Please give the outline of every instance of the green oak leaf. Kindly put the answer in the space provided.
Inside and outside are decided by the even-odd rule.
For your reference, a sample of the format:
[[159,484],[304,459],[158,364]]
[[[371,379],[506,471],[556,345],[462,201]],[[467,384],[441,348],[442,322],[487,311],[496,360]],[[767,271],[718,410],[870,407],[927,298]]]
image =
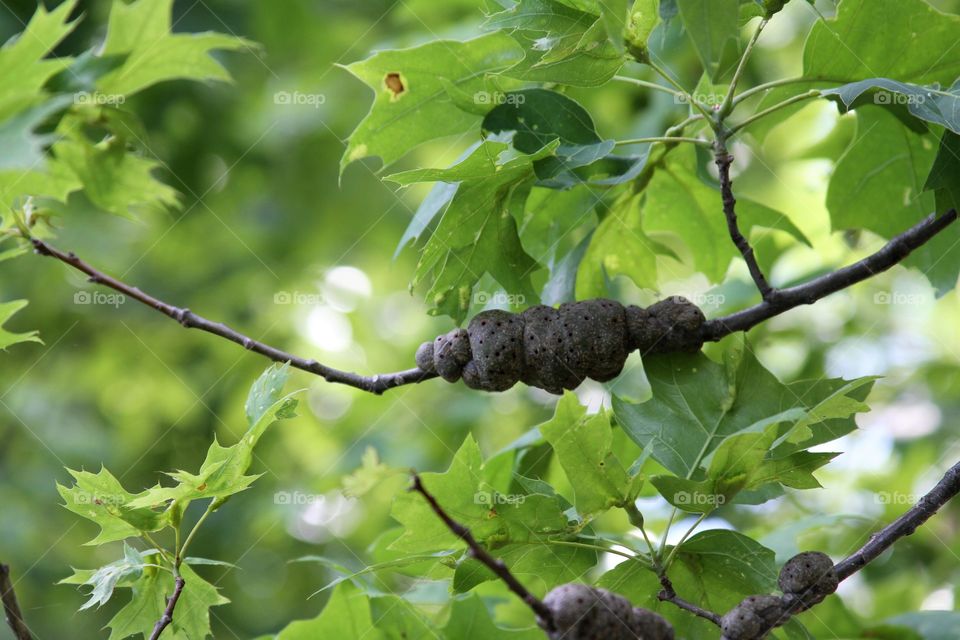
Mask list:
[[931,213],[934,207],[933,194],[924,194],[924,182],[933,164],[937,150],[933,136],[910,129],[888,111],[876,107],[857,109],[857,133],[847,150],[838,162],[830,181],[827,196],[827,205],[834,229],[867,229],[886,237],[896,235]]
[[510,630],[499,627],[495,624],[491,613],[480,596],[475,593],[461,599],[452,600],[450,617],[446,625],[443,629],[443,638],[453,639],[488,640],[542,640],[544,633],[538,628],[534,627],[523,629]]
[[944,213],[952,209],[960,211],[960,135],[949,132],[943,132],[936,158],[924,185],[924,191],[934,191],[935,197],[936,209],[938,213]]
[[[907,264],[918,268],[923,271],[936,289],[939,295],[944,295],[955,287],[960,269],[960,224],[954,223],[922,247],[908,257]],[[960,211],[960,135],[945,130],[941,138],[938,152],[923,189],[934,194],[935,209],[939,215],[952,210]]]
[[[502,560],[514,575],[533,593],[541,597],[551,589],[561,584],[582,579],[597,563],[598,557],[596,551],[579,547],[538,543],[531,544],[508,544],[491,551],[492,555]],[[452,586],[455,593],[464,593],[485,582],[499,579],[482,563],[467,555],[457,566],[454,575]]]
[[[861,81],[867,78],[882,78],[918,85],[951,86],[960,76],[960,60],[955,56],[944,56],[943,52],[954,46],[960,25],[960,16],[939,11],[924,0],[845,0],[839,4],[834,18],[815,22],[804,46],[802,81],[768,91],[757,108],[763,109],[792,96],[814,89],[823,89]],[[805,102],[779,111],[779,122],[800,109]],[[891,55],[890,43],[895,43],[910,55]],[[757,135],[758,127],[752,127],[752,131]],[[769,127],[762,123],[763,132]]]
[[18,37],[10,39],[0,47],[0,89],[0,123],[24,109],[35,106],[42,95],[41,90],[49,79],[69,66],[73,60],[68,57],[44,59],[75,27],[77,22],[67,22],[76,4],[76,0],[68,0],[49,12],[42,4],[38,4],[36,11],[24,30]]
[[369,597],[357,587],[346,581],[337,586],[328,602],[319,615],[312,619],[294,621],[276,635],[274,640],[314,640],[318,638],[336,638],[346,640],[380,640],[387,637],[373,625]]
[[[885,624],[897,627],[904,627],[908,630],[916,633],[918,638],[925,640],[949,640],[956,635],[956,631],[960,626],[960,613],[952,611],[921,611],[904,614],[885,620]],[[892,635],[888,637],[897,637],[906,640],[914,640],[910,637],[902,635]]]
[[574,503],[580,515],[587,518],[616,506],[621,506],[630,502],[636,497],[637,490],[627,471],[611,449],[613,435],[609,415],[604,411],[588,416],[585,407],[581,405],[576,395],[568,391],[557,404],[554,417],[538,428],[546,441],[550,443],[575,493]]
[[[484,113],[503,95],[487,77],[520,61],[524,55],[512,38],[500,33],[493,33],[466,42],[438,41],[407,49],[380,52],[362,61],[348,65],[346,69],[373,89],[376,96],[370,110],[352,133],[340,164],[341,173],[353,161],[372,156],[378,156],[386,168],[416,146],[429,140],[462,133],[478,127]],[[471,111],[461,107],[460,102],[472,102]],[[472,108],[480,108],[479,114]]]
[[[715,362],[703,354],[675,354],[650,357],[644,362],[653,397],[642,404],[633,404],[615,396],[613,400],[614,413],[627,434],[642,447],[649,448],[651,456],[677,477],[697,480],[700,464],[729,437],[746,432],[759,432],[776,424],[775,439],[787,434],[798,420],[807,420],[803,428],[815,433],[813,437],[804,439],[803,446],[807,447],[834,439],[856,428],[852,416],[834,418],[821,404],[847,382],[838,380],[785,385],[764,368],[740,338],[725,351],[723,363]],[[871,380],[850,388],[847,392],[860,400],[870,389]],[[798,445],[785,442],[777,452],[779,457],[799,450]],[[853,403],[842,406],[856,411],[863,405]],[[820,405],[824,415],[815,413]]]
[[457,190],[423,249],[413,282],[413,287],[429,277],[431,281],[426,300],[435,306],[431,313],[443,313],[460,322],[469,310],[473,288],[484,273],[488,273],[510,293],[523,295],[528,304],[538,300],[530,281],[530,275],[537,267],[536,262],[524,252],[517,233],[516,212],[522,210],[534,178],[534,162],[555,152],[559,141],[554,141],[533,155],[509,155],[509,144],[489,138],[462,162],[448,169],[419,169],[391,175],[387,179],[403,185],[419,182],[459,183]]
[[576,274],[576,296],[580,299],[608,296],[608,281],[619,275],[628,276],[638,287],[656,290],[658,285],[657,254],[670,253],[645,233],[642,227],[642,195],[624,194],[611,207],[590,238]]
[[724,63],[739,47],[739,0],[675,0],[684,27],[702,63],[704,70],[711,78],[716,79],[725,72],[733,70],[725,68]]
[[[615,141],[611,139],[601,139],[589,114],[579,103],[560,93],[544,89],[527,89],[506,94],[507,100],[490,111],[483,120],[482,127],[485,131],[502,134],[513,132],[512,143],[517,150],[527,154],[534,154],[552,142],[559,141],[555,154],[535,161],[534,168],[540,184],[550,184],[562,174],[568,174],[574,169],[587,166],[607,156],[614,149]],[[562,186],[578,183],[577,177],[565,177]]]
[[[680,546],[668,574],[675,588],[685,599],[710,610],[724,612],[730,610],[746,596],[772,592],[776,587],[777,568],[773,552],[746,536],[732,531],[708,530],[696,534]],[[657,595],[661,588],[657,577],[651,570],[639,563],[627,561],[602,575],[597,584],[629,599],[633,605],[655,611],[667,618],[673,625],[678,638],[711,638],[717,636],[717,628],[708,622],[670,604],[659,601]]]
[[72,488],[57,484],[58,491],[65,502],[63,506],[72,512],[92,521],[100,526],[101,532],[87,545],[97,545],[139,536],[144,532],[153,532],[163,528],[170,523],[167,513],[155,511],[143,505],[133,505],[137,498],[144,496],[147,492],[135,495],[126,491],[119,482],[106,468],[102,467],[98,473],[68,470],[75,480]]
[[925,86],[895,81],[887,78],[872,78],[821,91],[823,96],[835,96],[847,108],[852,108],[866,104],[872,104],[900,110],[905,106],[912,116],[933,124],[945,127],[956,134],[960,134],[960,80],[949,88],[944,90],[937,85]]
[[[7,323],[12,317],[16,313],[28,305],[28,301],[24,300],[15,300],[0,304],[0,350],[5,350],[9,347],[16,344],[26,342],[34,342],[42,344],[37,331],[31,331],[23,333],[13,333],[3,329],[3,325]],[[17,250],[9,250],[12,252]]]
[[[109,640],[121,640],[139,634],[146,638],[150,637],[157,622],[163,614],[166,607],[166,598],[173,594],[174,580],[170,572],[153,567],[145,567],[139,580],[131,585],[132,595],[130,602],[117,612],[107,625],[111,630]],[[211,607],[228,604],[229,600],[218,593],[217,588],[196,574],[188,564],[182,564],[179,570],[185,582],[171,623],[164,632],[163,637],[170,640],[203,640],[212,634],[210,627],[209,612]]]
[[173,34],[171,28],[173,0],[137,0],[131,3],[113,0],[102,56],[126,55],[123,64],[101,76],[96,83],[97,90],[106,95],[130,95],[163,81],[178,79],[231,81],[230,73],[210,55],[212,50],[235,50],[249,48],[254,45],[245,39],[219,33]]
[[94,570],[75,570],[72,575],[58,582],[58,584],[71,584],[92,587],[88,601],[78,609],[82,611],[96,605],[101,606],[109,601],[117,586],[129,586],[141,576],[145,566],[150,563],[149,557],[157,554],[156,549],[141,553],[124,542],[123,548],[124,554],[122,558]]
[[47,100],[13,115],[0,123],[0,146],[4,151],[0,158],[0,172],[18,169],[28,171],[43,164],[46,158],[44,150],[52,140],[51,134],[38,134],[34,132],[47,118],[71,104],[73,100],[71,96],[59,96]]
[[84,138],[71,138],[55,143],[53,150],[59,164],[69,169],[82,183],[84,192],[93,204],[108,212],[131,218],[140,209],[164,210],[177,207],[179,203],[179,193],[158,180],[153,173],[161,166],[159,162],[127,151],[122,145],[105,142],[94,144]]
[[781,457],[774,457],[769,453],[778,435],[775,426],[758,433],[745,433],[729,437],[714,451],[703,480],[698,481],[667,475],[660,475],[650,478],[651,482],[668,502],[685,511],[697,513],[708,513],[731,502],[742,491],[755,491],[773,483],[798,489],[820,488],[812,472],[826,464],[838,454],[800,451]]
[[[727,232],[719,189],[705,184],[697,174],[695,150],[688,146],[673,150],[654,171],[646,190],[642,214],[643,229],[651,236],[655,232],[671,234],[680,238],[689,249],[696,267],[713,282],[720,282],[726,273],[731,261],[739,254],[733,244],[715,242],[714,238],[723,237]],[[783,214],[746,198],[738,198],[737,211],[741,229],[747,235],[754,226],[786,232],[799,241],[808,243],[802,232]]]
[[442,638],[433,620],[415,605],[405,598],[395,595],[380,595],[370,598],[370,606],[372,619],[385,640],[408,640],[436,638]]
[[[952,84],[960,75],[960,57],[942,55],[955,45],[960,26],[960,16],[940,12],[922,0],[845,0],[838,5],[835,18],[814,24],[804,48],[803,77],[812,80],[844,83],[879,77],[918,84]],[[910,55],[891,55],[890,43],[895,43]]]
[[294,417],[297,401],[294,397],[297,392],[281,397],[282,389],[289,375],[289,364],[272,364],[252,386],[246,405],[249,428],[238,443],[229,447],[223,447],[215,440],[211,445],[198,473],[194,474],[181,470],[167,474],[179,483],[172,487],[156,486],[146,491],[130,503],[135,507],[148,507],[175,501],[184,509],[189,501],[206,498],[215,498],[218,506],[230,496],[248,488],[260,475],[245,475],[252,462],[254,448],[266,429],[276,422]]
[[[956,136],[950,132],[945,132],[939,151],[936,138],[931,134],[910,129],[890,111],[875,107],[857,109],[857,135],[838,162],[828,188],[827,205],[834,229],[866,229],[887,238],[897,235],[934,212],[943,213],[957,204],[956,182],[960,177],[960,163],[955,159],[951,145]],[[904,264],[922,271],[941,295],[954,288],[960,273],[960,226],[953,224],[931,241],[908,256]]]
[[[451,516],[469,529],[479,542],[493,544],[536,541],[545,536],[564,533],[569,522],[556,497],[539,494],[507,494],[511,472],[508,466],[503,474],[502,463],[495,458],[484,463],[477,442],[469,435],[452,460],[449,469],[442,473],[424,473],[421,477],[424,485]],[[464,545],[433,512],[430,506],[418,492],[406,492],[396,497],[391,514],[404,528],[402,535],[390,545],[390,549],[411,553],[417,553],[459,548]],[[511,461],[512,457],[503,456],[502,461]]]
[[599,86],[610,80],[625,62],[625,57],[609,39],[606,22],[598,13],[574,7],[556,0],[520,0],[517,4],[488,18],[484,25],[486,29],[507,31],[520,45],[525,55],[523,59],[500,73],[506,76],[524,81],[549,82],[575,86]]

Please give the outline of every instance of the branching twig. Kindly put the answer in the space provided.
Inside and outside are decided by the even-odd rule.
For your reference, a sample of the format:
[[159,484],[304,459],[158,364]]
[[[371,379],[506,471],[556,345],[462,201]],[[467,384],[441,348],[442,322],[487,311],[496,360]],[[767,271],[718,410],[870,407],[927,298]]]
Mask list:
[[185,581],[179,574],[175,579],[175,588],[173,593],[167,600],[167,605],[162,616],[157,622],[151,634],[149,640],[158,640],[165,628],[172,623],[174,610],[185,586]]
[[0,599],[2,599],[3,606],[7,623],[13,633],[16,640],[32,640],[32,635],[23,618],[10,577],[10,569],[8,565],[0,563]]
[[764,300],[770,300],[776,292],[768,283],[756,259],[753,249],[747,240],[739,230],[735,206],[736,202],[732,189],[732,183],[730,177],[730,167],[734,158],[728,153],[723,135],[718,135],[715,145],[715,161],[718,168],[724,214],[726,218],[729,235],[743,257],[748,267],[750,273]]
[[436,373],[427,373],[415,368],[399,372],[370,376],[365,376],[332,368],[314,360],[299,357],[253,339],[238,332],[224,324],[211,321],[186,309],[171,305],[103,273],[71,253],[65,253],[39,239],[31,238],[34,248],[38,254],[55,258],[88,275],[91,282],[106,286],[150,307],[176,320],[186,328],[195,328],[224,338],[277,362],[290,362],[291,366],[322,377],[329,382],[345,384],[377,395],[395,387],[423,381],[435,377]]
[[831,294],[849,287],[888,269],[905,259],[911,252],[925,244],[942,231],[957,220],[957,212],[952,210],[938,217],[934,214],[892,239],[877,252],[853,264],[794,287],[777,289],[775,297],[748,308],[726,316],[707,321],[702,328],[702,335],[705,341],[716,341],[732,333],[749,330],[762,322],[800,305],[811,304]]
[[555,627],[552,611],[538,598],[525,588],[510,571],[502,560],[495,558],[478,543],[468,528],[453,519],[439,504],[435,498],[424,486],[418,474],[414,474],[411,490],[419,492],[427,501],[432,509],[436,514],[456,536],[460,537],[467,544],[470,555],[485,565],[507,585],[509,589],[531,608],[541,622],[546,631],[553,631]]
[[662,588],[658,595],[659,601],[669,602],[680,608],[709,621],[718,626],[721,624],[721,616],[718,614],[700,607],[678,596],[674,589],[672,583],[664,572],[658,575]]

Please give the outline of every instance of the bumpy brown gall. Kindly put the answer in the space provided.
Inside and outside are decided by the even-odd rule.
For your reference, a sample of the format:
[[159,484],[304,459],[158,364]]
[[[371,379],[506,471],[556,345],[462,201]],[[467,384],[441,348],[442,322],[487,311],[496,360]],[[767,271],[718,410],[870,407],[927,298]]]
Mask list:
[[438,374],[447,381],[454,382],[462,377],[468,387],[490,391],[504,391],[520,381],[556,394],[575,388],[587,377],[601,382],[610,380],[620,373],[630,352],[637,349],[646,354],[699,350],[702,345],[700,330],[705,319],[699,308],[682,298],[675,297],[657,303],[646,309],[635,306],[624,308],[617,300],[597,299],[563,304],[557,309],[542,305],[532,307],[519,314],[496,310],[482,312],[473,318],[466,330],[456,329],[422,345],[417,351],[416,362],[420,369]]
[[822,601],[829,595],[835,592],[839,584],[833,561],[824,552],[810,551],[798,554],[786,562],[782,568],[778,580],[778,585],[785,595],[785,599],[795,612],[803,611]]
[[553,613],[555,629],[548,634],[551,640],[670,640],[674,639],[673,629],[666,620],[654,612],[634,607],[627,599],[606,590],[577,583],[570,583],[554,588],[544,599],[544,603]]
[[740,604],[722,617],[721,628],[724,640],[761,640],[766,637],[771,630],[785,622],[789,618],[784,613],[783,601],[779,597],[767,595],[756,595],[745,598]]

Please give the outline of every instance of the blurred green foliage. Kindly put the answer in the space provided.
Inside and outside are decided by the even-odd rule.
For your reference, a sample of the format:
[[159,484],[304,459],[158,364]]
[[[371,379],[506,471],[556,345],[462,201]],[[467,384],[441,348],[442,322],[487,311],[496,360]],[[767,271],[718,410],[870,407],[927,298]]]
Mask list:
[[[132,97],[129,107],[141,116],[161,179],[181,194],[181,206],[134,221],[105,214],[80,197],[59,210],[59,244],[157,296],[234,326],[248,334],[345,369],[368,373],[407,368],[418,343],[450,328],[450,319],[426,316],[428,305],[406,290],[417,265],[413,251],[392,253],[426,189],[401,192],[379,179],[377,161],[355,162],[338,178],[347,137],[371,104],[371,91],[341,68],[375,50],[413,45],[440,37],[473,38],[484,18],[479,1],[348,2],[339,0],[238,3],[210,1],[174,3],[174,31],[235,33],[261,46],[216,55],[236,79],[233,84],[169,82]],[[30,299],[7,328],[15,332],[39,328],[44,344],[19,344],[0,357],[0,560],[13,565],[20,602],[38,638],[107,637],[100,629],[122,604],[113,600],[100,611],[75,614],[84,597],[68,586],[53,586],[75,567],[99,566],[120,558],[123,547],[83,547],[96,531],[60,506],[56,484],[70,481],[65,467],[94,471],[105,465],[132,491],[152,487],[166,470],[199,468],[211,439],[234,443],[245,431],[244,397],[266,362],[230,344],[189,330],[129,301],[117,306],[81,303],[93,287],[58,263],[29,256],[2,265],[0,301]],[[342,496],[342,478],[358,468],[370,446],[391,469],[445,470],[469,433],[489,456],[552,414],[555,398],[521,386],[493,396],[434,381],[375,397],[295,372],[292,388],[306,387],[300,417],[276,426],[257,447],[252,470],[266,475],[209,519],[191,553],[234,563],[238,568],[204,567],[204,576],[233,601],[212,611],[214,637],[253,637],[317,614],[329,592],[308,597],[340,574],[318,562],[290,563],[299,556],[320,555],[355,571],[378,559],[378,538],[391,527],[390,505],[407,483],[403,473],[389,475],[358,500]],[[899,514],[958,457],[960,398],[960,304],[955,290],[936,301],[932,287],[914,272],[899,269],[759,327],[749,335],[761,361],[785,382],[822,377],[880,375],[860,430],[841,440],[843,455],[817,475],[826,489],[786,496],[759,508],[730,506],[711,518],[712,527],[732,526],[772,548],[781,562],[798,549],[816,548],[840,555],[862,543],[869,531]],[[851,118],[827,103],[807,106],[746,151],[737,181],[738,194],[784,212],[816,247],[792,246],[773,266],[774,280],[784,282],[861,256],[877,239],[829,234],[826,179],[853,136]],[[955,504],[850,582],[840,594],[801,618],[816,637],[860,637],[862,624],[925,608],[953,608],[957,597],[960,512]],[[620,83],[569,92],[592,113],[602,137],[657,136],[684,111],[671,98]],[[746,72],[750,85],[798,73],[804,36],[818,16],[806,3],[792,2],[773,23]],[[55,52],[76,55],[103,39],[110,2],[82,2],[83,20]],[[650,393],[636,355],[623,375],[606,385],[586,384],[578,395],[595,408],[615,392],[642,400]],[[702,67],[695,49],[673,32],[657,51],[686,87],[696,86]],[[469,141],[430,141],[395,166],[398,170],[453,162]],[[0,13],[0,37],[18,34],[37,7],[33,2],[6,2]],[[640,494],[649,529],[662,531],[669,507],[648,484]],[[718,313],[747,301],[746,279],[731,278],[717,293]],[[504,597],[496,612],[502,621],[524,620],[523,605]],[[632,529],[623,514],[609,513],[596,524],[618,534]],[[368,576],[384,592],[412,585],[401,575]],[[642,300],[644,294],[619,279],[618,292]],[[632,443],[615,431],[614,451],[630,451]],[[484,583],[479,593],[505,595],[502,584]],[[931,4],[958,14],[960,1],[944,0]],[[419,586],[430,603],[444,585]],[[831,2],[817,2],[818,11],[833,13]],[[294,93],[315,98],[284,104]]]

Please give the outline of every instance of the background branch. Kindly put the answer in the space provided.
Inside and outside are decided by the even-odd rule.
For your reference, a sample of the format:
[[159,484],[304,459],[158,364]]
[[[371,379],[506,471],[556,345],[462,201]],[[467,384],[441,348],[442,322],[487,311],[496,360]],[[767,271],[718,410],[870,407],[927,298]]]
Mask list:
[[503,561],[492,556],[476,540],[468,528],[453,519],[439,504],[433,495],[426,490],[419,475],[413,474],[413,484],[411,490],[419,492],[426,500],[437,516],[444,522],[451,532],[466,542],[470,555],[485,565],[507,585],[509,589],[531,608],[540,620],[543,627],[549,632],[555,629],[553,613],[542,601],[524,587],[510,571]]
[[3,606],[7,623],[12,631],[16,640],[32,640],[32,635],[23,618],[16,596],[10,576],[10,569],[8,565],[0,563],[0,599],[2,599]]

